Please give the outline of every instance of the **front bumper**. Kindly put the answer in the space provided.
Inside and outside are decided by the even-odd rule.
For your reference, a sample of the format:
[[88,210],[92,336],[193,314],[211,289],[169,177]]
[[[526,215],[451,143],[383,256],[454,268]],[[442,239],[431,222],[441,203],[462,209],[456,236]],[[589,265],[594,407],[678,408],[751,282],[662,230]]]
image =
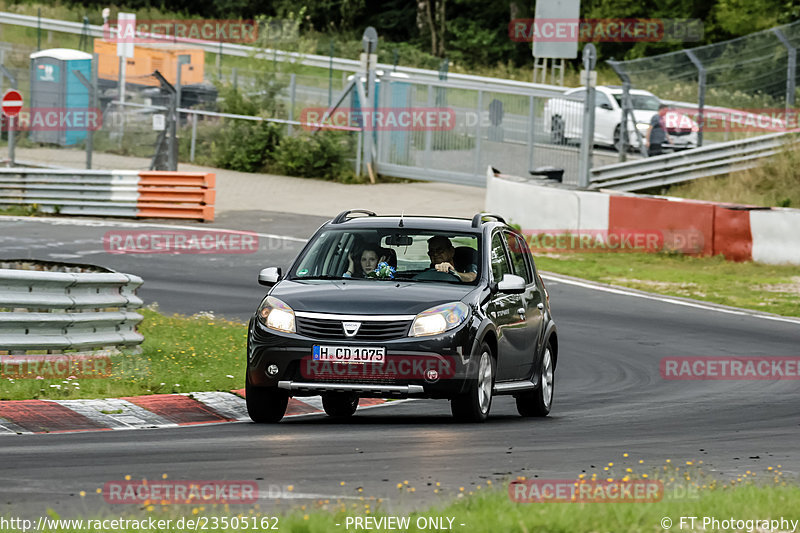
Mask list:
[[[477,328],[474,317],[457,328],[439,335],[424,337],[406,337],[385,341],[335,340],[321,340],[294,333],[284,333],[268,329],[254,317],[248,327],[247,366],[248,383],[258,387],[277,387],[288,391],[291,396],[311,396],[326,392],[353,392],[362,397],[395,398],[413,397],[450,398],[465,391],[467,382],[477,374],[474,361],[470,356],[477,349],[474,341]],[[374,363],[360,364],[326,363],[311,360],[313,345],[385,347],[386,353],[385,367]],[[439,376],[430,376],[421,369],[436,368]],[[273,364],[279,370],[270,376],[266,370]]]

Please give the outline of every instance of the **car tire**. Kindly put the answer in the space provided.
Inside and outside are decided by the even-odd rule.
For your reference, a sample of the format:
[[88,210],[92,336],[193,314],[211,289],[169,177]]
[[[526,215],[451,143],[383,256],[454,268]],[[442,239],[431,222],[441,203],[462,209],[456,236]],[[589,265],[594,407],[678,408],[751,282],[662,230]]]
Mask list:
[[566,144],[565,132],[563,119],[557,115],[551,118],[551,127],[550,131],[551,135],[551,144],[562,145]]
[[288,403],[288,392],[274,387],[258,387],[251,385],[248,378],[246,381],[245,396],[248,414],[252,421],[256,423],[276,423],[280,421],[285,414]]
[[516,403],[519,414],[524,417],[546,417],[551,411],[554,389],[554,365],[552,355],[552,348],[549,342],[546,346],[541,360],[539,385],[534,389],[516,396]]
[[352,416],[357,410],[359,399],[357,395],[350,393],[328,393],[322,395],[322,403],[324,411],[328,416],[338,418],[344,418]]
[[483,343],[480,350],[477,375],[470,383],[466,392],[451,399],[451,411],[454,418],[459,421],[466,422],[482,422],[486,420],[491,406],[495,375],[495,362],[489,344]]

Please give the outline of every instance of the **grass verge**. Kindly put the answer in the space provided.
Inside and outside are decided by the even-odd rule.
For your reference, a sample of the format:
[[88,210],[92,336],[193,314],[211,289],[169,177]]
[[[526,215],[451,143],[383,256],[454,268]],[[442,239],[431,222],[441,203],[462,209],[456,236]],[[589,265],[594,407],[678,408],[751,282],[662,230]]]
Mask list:
[[797,266],[787,265],[770,265],[753,262],[738,263],[727,261],[721,256],[709,257],[696,257],[679,255],[636,253],[588,253],[584,254],[543,254],[536,257],[537,266],[542,270],[666,295],[684,297],[732,306],[789,316],[800,316],[800,273]]
[[124,353],[111,357],[111,375],[107,377],[72,379],[36,379],[36,375],[25,379],[1,377],[0,400],[103,398],[155,394],[206,391],[228,391],[243,387],[245,369],[246,325],[218,319],[207,313],[201,313],[192,317],[166,316],[150,309],[145,309],[140,313],[145,317],[138,329],[145,337],[140,354]]
[[[162,506],[158,509],[151,505],[144,507],[143,512],[111,517],[126,520],[165,520],[158,531],[179,533],[186,530],[188,520],[207,524],[213,531],[238,531],[245,522],[251,530],[277,530],[285,532],[320,533],[357,529],[379,532],[397,531],[398,527],[386,527],[387,523],[381,520],[390,516],[406,520],[409,526],[398,529],[408,532],[438,530],[429,519],[440,520],[444,529],[469,531],[473,533],[521,533],[544,532],[595,533],[629,533],[656,532],[668,530],[790,531],[800,518],[800,488],[794,485],[776,483],[768,485],[747,484],[741,486],[702,490],[690,498],[666,499],[651,503],[517,503],[512,501],[505,490],[486,490],[422,510],[409,513],[386,513],[380,503],[345,503],[338,501],[323,500],[274,513],[262,512],[257,508],[246,509],[242,506]],[[102,532],[99,522],[103,517],[83,518],[82,528],[72,524],[47,529],[59,532]],[[741,522],[739,527],[723,528],[709,524],[702,528],[704,517]],[[372,527],[354,528],[352,520],[370,518]],[[777,529],[762,528],[763,520],[778,520]],[[681,524],[680,517],[696,517],[696,527],[689,527],[688,518]],[[122,526],[115,531],[138,531],[142,529]],[[49,510],[50,519],[58,519],[58,515]],[[12,528],[6,531],[20,531]]]

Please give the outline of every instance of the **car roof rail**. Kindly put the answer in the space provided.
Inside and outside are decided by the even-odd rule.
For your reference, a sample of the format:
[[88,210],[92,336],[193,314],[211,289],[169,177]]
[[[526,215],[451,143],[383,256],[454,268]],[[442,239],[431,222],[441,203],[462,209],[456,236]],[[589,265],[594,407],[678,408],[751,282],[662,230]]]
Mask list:
[[357,213],[364,214],[368,216],[377,216],[376,213],[367,210],[359,209],[355,209],[349,210],[344,211],[339,214],[333,219],[332,224],[339,224],[344,222],[348,220],[348,216],[352,213]]
[[494,218],[497,222],[506,223],[503,217],[490,213],[483,212],[475,215],[472,220],[472,227],[475,228],[479,227],[482,223],[484,218]]

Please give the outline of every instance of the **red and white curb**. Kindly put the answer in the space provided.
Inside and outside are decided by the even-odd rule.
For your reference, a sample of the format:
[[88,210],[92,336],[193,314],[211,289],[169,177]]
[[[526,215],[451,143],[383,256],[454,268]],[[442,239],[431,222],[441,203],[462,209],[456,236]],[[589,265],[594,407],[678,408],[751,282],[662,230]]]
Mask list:
[[[142,396],[106,399],[0,401],[0,435],[162,428],[170,428],[193,425],[249,421],[243,389],[230,392],[203,392]],[[286,414],[287,418],[320,414],[324,413],[319,396],[300,399],[290,397]],[[359,409],[384,405],[386,400],[365,398],[360,400]]]

